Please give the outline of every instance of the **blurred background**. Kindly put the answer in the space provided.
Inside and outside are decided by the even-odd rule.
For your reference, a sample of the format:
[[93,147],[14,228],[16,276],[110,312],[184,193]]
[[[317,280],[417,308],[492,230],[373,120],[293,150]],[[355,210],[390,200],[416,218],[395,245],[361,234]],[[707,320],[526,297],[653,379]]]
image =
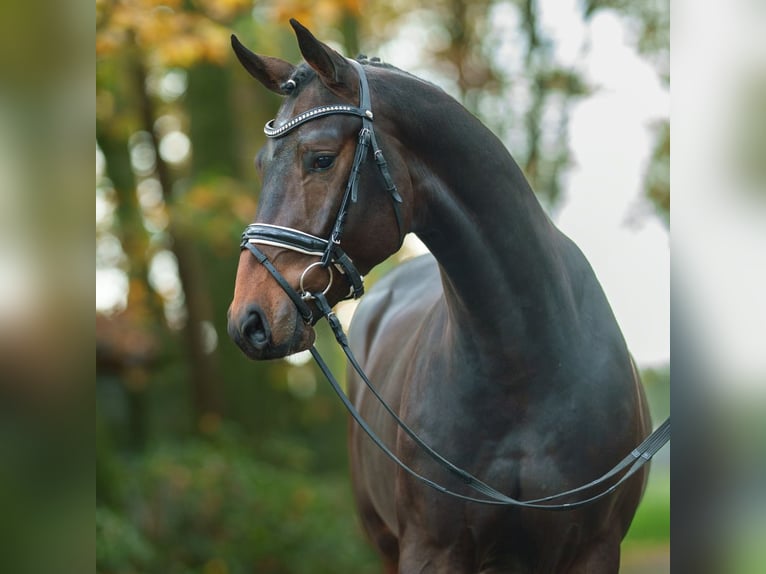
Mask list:
[[[669,414],[670,342],[669,316],[670,108],[669,5],[665,2],[628,2],[621,0],[394,0],[96,0],[96,544],[97,572],[262,573],[380,572],[378,561],[361,535],[350,496],[345,445],[346,414],[305,355],[257,364],[246,359],[226,336],[226,311],[232,295],[240,232],[255,214],[260,184],[252,160],[264,140],[262,129],[281,103],[242,70],[228,47],[231,32],[254,51],[298,63],[300,55],[287,19],[295,17],[346,56],[365,53],[437,83],[471,110],[505,142],[551,216],[585,251],[602,282],[642,372],[656,424]],[[667,447],[656,459],[645,498],[623,548],[623,573],[669,573],[669,451]],[[411,237],[404,249],[369,275],[368,286],[394,265],[424,249]],[[318,345],[339,374],[345,366],[327,331],[320,329]],[[338,314],[348,323],[354,307],[346,304]]]

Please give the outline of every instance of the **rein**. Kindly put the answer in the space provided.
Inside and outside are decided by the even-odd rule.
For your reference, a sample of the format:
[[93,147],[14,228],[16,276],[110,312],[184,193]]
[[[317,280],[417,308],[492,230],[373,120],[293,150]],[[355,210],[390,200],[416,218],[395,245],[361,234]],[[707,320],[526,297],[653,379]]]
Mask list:
[[[670,440],[670,418],[666,420],[637,447],[604,475],[582,486],[549,496],[523,501],[505,495],[449,461],[422,440],[383,399],[353,355],[342,327],[325,296],[333,282],[333,268],[346,278],[350,287],[348,298],[358,298],[364,293],[363,279],[349,257],[339,246],[350,202],[357,202],[359,173],[369,147],[373,149],[374,158],[392,199],[401,242],[404,238],[400,209],[402,201],[388,170],[386,161],[376,139],[372,125],[373,118],[368,82],[363,68],[357,61],[349,60],[357,69],[360,79],[360,106],[336,105],[313,108],[275,128],[273,119],[266,124],[264,131],[268,138],[280,138],[310,120],[337,114],[353,115],[363,119],[354,159],[344,195],[329,239],[322,239],[296,229],[266,224],[250,224],[242,235],[241,249],[248,249],[274,278],[293,302],[304,321],[313,325],[322,317],[326,318],[338,342],[351,365],[383,407],[413,442],[433,460],[483,497],[470,496],[453,491],[418,473],[397,457],[365,421],[345,393],[316,348],[312,345],[310,353],[351,416],[382,452],[403,470],[422,483],[452,497],[476,503],[556,511],[569,510],[588,505],[611,494],[650,460]],[[300,292],[291,285],[255,244],[276,246],[321,258],[304,269],[299,282]],[[304,277],[315,265],[329,270],[329,283],[323,291],[311,293],[303,288]],[[603,484],[624,471],[623,475],[615,482],[594,495],[571,502],[553,503],[558,499],[579,494]],[[308,301],[313,301],[322,315],[315,318]]]

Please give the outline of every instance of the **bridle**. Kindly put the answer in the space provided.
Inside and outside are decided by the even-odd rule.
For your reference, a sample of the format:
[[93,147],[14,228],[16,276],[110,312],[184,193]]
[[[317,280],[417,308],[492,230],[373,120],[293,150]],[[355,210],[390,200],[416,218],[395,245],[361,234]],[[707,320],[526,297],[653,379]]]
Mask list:
[[[402,201],[374,133],[370,93],[365,71],[360,63],[349,60],[359,73],[360,106],[332,105],[316,107],[297,116],[277,127],[271,119],[263,129],[268,138],[280,138],[309,121],[331,115],[351,115],[361,118],[362,124],[346,189],[329,238],[323,239],[296,229],[262,223],[249,225],[242,234],[241,249],[248,249],[267,270],[294,303],[300,315],[307,324],[315,324],[322,317],[315,317],[308,302],[314,302],[322,316],[326,318],[338,342],[351,365],[386,411],[421,450],[437,463],[483,497],[470,496],[449,489],[420,474],[398,458],[366,422],[349,399],[315,347],[311,347],[310,352],[333,389],[353,418],[383,453],[407,473],[433,489],[456,498],[476,503],[544,510],[569,510],[590,504],[611,494],[642,467],[670,440],[670,418],[666,420],[637,447],[604,475],[582,486],[546,497],[522,501],[503,494],[449,461],[424,442],[383,399],[353,355],[342,327],[325,296],[333,282],[333,268],[346,278],[350,286],[347,298],[359,298],[364,292],[363,279],[350,258],[340,247],[343,230],[351,202],[357,202],[360,171],[370,146],[387,191],[391,196],[399,232],[400,245],[403,238],[403,227],[400,209]],[[274,266],[256,244],[276,246],[320,258],[305,268],[300,277],[297,291]],[[315,267],[328,269],[329,283],[322,291],[310,292],[304,288],[304,278]],[[584,493],[617,477],[624,470],[619,480],[593,495],[572,502],[556,503],[552,501]]]
[[[382,177],[386,191],[391,197],[399,234],[399,247],[404,239],[404,230],[401,212],[402,199],[390,173],[387,162],[377,141],[373,127],[373,116],[369,86],[364,68],[357,61],[349,60],[359,73],[360,103],[358,107],[342,104],[327,105],[314,108],[300,114],[278,127],[274,126],[275,120],[271,120],[264,126],[264,132],[268,138],[275,139],[285,136],[307,122],[331,115],[349,115],[361,118],[362,122],[353,161],[344,194],[329,239],[323,239],[296,229],[266,224],[250,224],[242,235],[241,248],[250,250],[261,263],[277,278],[275,274],[266,263],[268,259],[254,244],[278,246],[290,250],[310,255],[320,256],[320,260],[308,266],[301,275],[299,283],[300,292],[297,299],[286,289],[287,293],[296,305],[304,321],[309,324],[317,322],[306,302],[315,300],[316,296],[303,288],[304,278],[314,266],[328,269],[329,281],[322,294],[326,294],[333,282],[333,268],[337,269],[346,279],[351,289],[345,299],[360,298],[364,294],[363,278],[348,255],[341,249],[341,241],[350,205],[357,201],[361,167],[371,146],[375,162]],[[276,279],[283,289],[289,285],[282,280]]]

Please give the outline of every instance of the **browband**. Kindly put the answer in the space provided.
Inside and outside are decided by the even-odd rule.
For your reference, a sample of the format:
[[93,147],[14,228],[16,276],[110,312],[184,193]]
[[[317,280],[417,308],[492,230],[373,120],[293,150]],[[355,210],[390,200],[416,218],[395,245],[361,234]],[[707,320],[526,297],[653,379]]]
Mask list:
[[275,119],[270,120],[264,127],[264,132],[267,137],[272,138],[278,138],[288,133],[294,129],[307,122],[324,116],[335,115],[351,115],[372,120],[373,115],[371,110],[347,105],[338,104],[338,105],[321,106],[307,111],[291,119],[279,127],[274,127]]

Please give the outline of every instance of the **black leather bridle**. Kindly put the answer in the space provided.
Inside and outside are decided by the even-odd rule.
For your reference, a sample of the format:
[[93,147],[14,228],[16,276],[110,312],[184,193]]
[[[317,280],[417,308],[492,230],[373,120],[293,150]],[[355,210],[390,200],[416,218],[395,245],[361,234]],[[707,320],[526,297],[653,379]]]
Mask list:
[[[340,246],[350,204],[357,201],[361,167],[371,146],[375,162],[381,175],[387,192],[391,197],[399,234],[399,246],[405,237],[400,207],[402,200],[388,168],[388,164],[378,143],[373,127],[373,116],[369,86],[363,66],[354,60],[349,60],[359,73],[360,103],[359,107],[341,104],[316,107],[298,115],[278,127],[274,127],[275,120],[270,120],[263,129],[267,137],[273,139],[283,137],[307,122],[331,115],[351,115],[363,119],[347,184],[329,239],[322,239],[297,229],[258,223],[249,225],[242,235],[241,248],[250,250],[263,265],[269,260],[254,244],[272,245],[307,254],[321,256],[320,260],[306,268],[301,276],[298,298],[286,290],[298,309],[305,322],[312,324],[316,321],[306,301],[314,301],[315,295],[303,289],[303,279],[310,270],[316,266],[328,269],[330,280],[322,294],[326,294],[333,281],[333,268],[339,270],[349,283],[350,289],[346,299],[360,297],[364,294],[363,278],[349,257]],[[283,289],[289,285],[277,279]]]
[[[248,249],[269,272],[293,302],[306,324],[314,324],[320,317],[315,317],[308,302],[314,302],[322,316],[326,318],[351,365],[384,408],[400,427],[424,453],[483,497],[470,496],[453,491],[416,472],[392,452],[366,422],[349,399],[315,347],[310,347],[311,354],[350,414],[381,451],[407,473],[433,489],[456,498],[477,503],[545,510],[569,510],[587,505],[607,496],[632,476],[668,442],[670,437],[670,418],[666,419],[652,434],[607,473],[585,485],[543,498],[521,501],[503,494],[449,461],[424,442],[383,399],[353,355],[342,327],[325,296],[333,282],[333,267],[348,280],[350,288],[346,298],[359,298],[364,292],[363,279],[350,258],[340,247],[342,235],[350,204],[357,201],[360,170],[370,146],[386,188],[392,199],[401,242],[403,238],[403,227],[400,209],[402,199],[389,172],[386,161],[375,137],[369,87],[364,69],[357,61],[349,60],[359,72],[360,92],[360,106],[338,105],[321,106],[307,111],[276,127],[273,119],[266,124],[264,131],[268,138],[280,138],[309,121],[331,115],[352,115],[363,119],[356,150],[344,195],[329,238],[323,239],[296,229],[260,223],[249,225],[242,234],[241,249]],[[320,258],[303,270],[297,291],[274,266],[256,244],[276,246]],[[326,268],[330,277],[327,287],[321,292],[309,292],[304,287],[304,278],[313,267]],[[557,503],[552,502],[583,493],[600,485],[604,488],[597,493],[571,502]],[[623,475],[609,487],[604,484],[624,471]]]

